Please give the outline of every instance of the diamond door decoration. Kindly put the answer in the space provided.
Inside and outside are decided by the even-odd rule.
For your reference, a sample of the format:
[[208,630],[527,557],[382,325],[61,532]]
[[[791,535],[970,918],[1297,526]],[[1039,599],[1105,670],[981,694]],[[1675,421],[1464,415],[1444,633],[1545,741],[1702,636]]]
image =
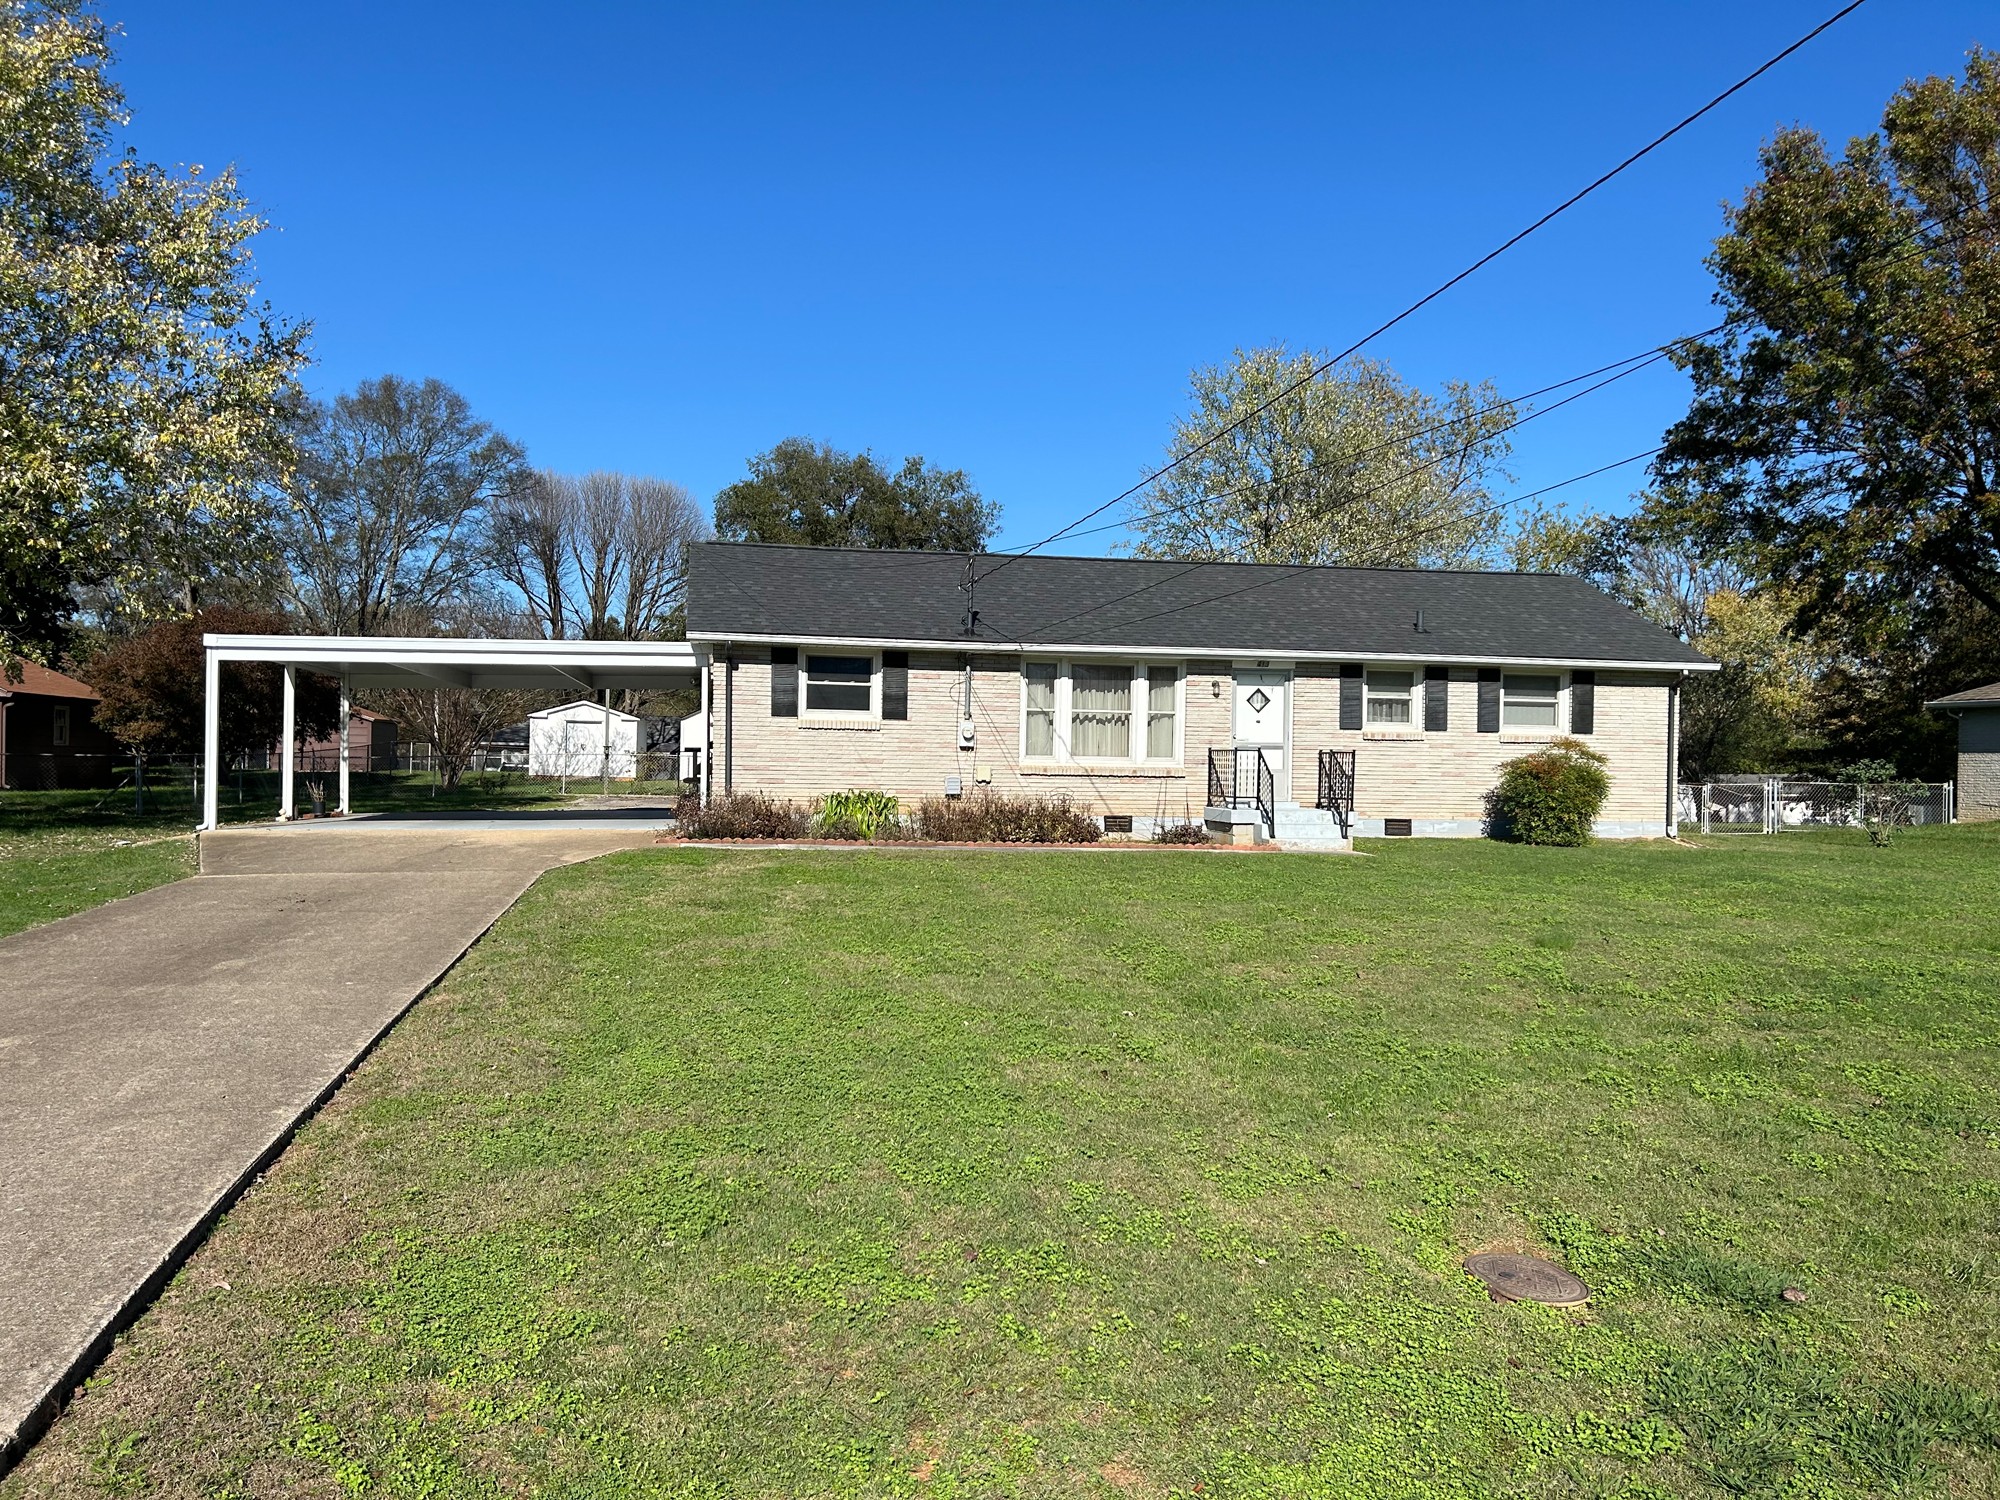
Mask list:
[[1261,688],[1253,691],[1246,701],[1253,710],[1260,714],[1269,706],[1271,700]]

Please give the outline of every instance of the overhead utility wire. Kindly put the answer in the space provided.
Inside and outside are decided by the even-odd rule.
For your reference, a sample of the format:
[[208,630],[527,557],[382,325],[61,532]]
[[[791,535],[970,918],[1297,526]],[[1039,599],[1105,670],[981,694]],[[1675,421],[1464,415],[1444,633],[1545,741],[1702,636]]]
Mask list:
[[[1646,368],[1652,363],[1665,357],[1664,353],[1655,351],[1641,363],[1635,364],[1546,407],[1529,412],[1499,428],[1485,438],[1464,444],[1434,456],[1350,495],[1342,496],[1338,510],[1349,509],[1371,497],[1469,452],[1481,442],[1513,430],[1536,418],[1549,414],[1572,402],[1594,393],[1617,380]],[[1177,572],[1110,599],[1062,617],[1038,629],[1045,630],[1106,608],[1165,583],[1181,575]],[[1274,481],[1265,481],[1204,497],[1204,502],[1222,499],[1246,489],[1258,488]],[[1207,564],[1208,560],[1190,565],[1184,572]]]
[[[1610,371],[1620,372],[1587,389],[1523,417],[1522,422],[1557,409],[1571,401],[1592,393],[1616,380],[1650,366],[1677,346],[1709,338],[1731,326],[1725,322],[1707,329],[1672,340],[1648,350],[1510,400],[1504,399],[1460,418],[1452,418],[1389,443],[1375,445],[1349,457],[1356,457],[1381,447],[1412,440],[1502,407],[1514,404]],[[1125,527],[1135,522],[1189,511],[1223,498],[1301,475],[1331,465],[1332,460],[1305,465],[1269,479],[1199,497],[1071,534],[1079,536]],[[1642,454],[1525,494],[1511,496],[1453,519],[1475,519],[1492,514],[1558,489],[1655,454],[1662,450],[1657,447]],[[1204,559],[1104,602],[1060,618],[1036,629],[1045,630],[1109,607],[1169,582],[1187,572],[1208,564]],[[1354,504],[1385,487],[1450,457],[1449,453],[1396,476],[1373,489],[1343,498],[1343,508]],[[1846,271],[1828,271],[1807,281],[1785,295],[1793,300],[1830,281],[1839,279]],[[1444,520],[1392,538],[1392,545],[1435,533],[1451,522]],[[1884,266],[1927,254],[1940,246],[1932,244],[1921,244],[1883,261]],[[1945,220],[1941,217],[1923,219],[1906,239],[1922,233],[1925,227],[1942,227]],[[1941,243],[1956,243],[1970,237],[1971,230]],[[1504,432],[1522,424],[1516,422],[1498,430]],[[1990,200],[1982,199],[1978,206],[1983,210]]]
[[1689,127],[1860,7],[1866,0],[1851,0],[1847,5],[1708,101],[1513,236],[1316,367],[1311,372],[1266,399],[1177,458],[1040,542],[997,563],[986,576],[1005,568],[1014,558],[1032,553],[1149,486],[1274,405],[1292,395],[1492,262]]

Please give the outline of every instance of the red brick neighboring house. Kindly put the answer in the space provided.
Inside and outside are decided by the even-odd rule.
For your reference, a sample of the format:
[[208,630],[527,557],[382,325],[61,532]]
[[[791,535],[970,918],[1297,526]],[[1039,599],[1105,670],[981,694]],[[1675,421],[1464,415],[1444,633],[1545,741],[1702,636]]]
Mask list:
[[93,712],[101,696],[85,682],[24,660],[17,665],[19,680],[0,665],[0,789],[51,789],[104,784],[127,757],[114,738],[94,722]]
[[[357,706],[350,715],[350,765],[353,772],[393,770],[397,768],[398,723],[391,717]],[[296,769],[310,773],[337,771],[339,762],[339,737],[337,731],[320,738],[301,738],[297,747]],[[282,756],[275,740],[271,746],[248,757],[250,769],[277,770]]]

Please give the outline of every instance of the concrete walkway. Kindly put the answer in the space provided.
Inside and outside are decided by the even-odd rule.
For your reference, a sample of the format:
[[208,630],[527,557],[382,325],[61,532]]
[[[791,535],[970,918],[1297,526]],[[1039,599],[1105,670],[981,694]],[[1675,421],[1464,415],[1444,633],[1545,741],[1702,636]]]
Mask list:
[[7,1470],[121,1328],[156,1294],[226,1204],[267,1162],[369,1046],[547,868],[653,840],[650,829],[509,827],[497,832],[456,827],[335,833],[333,824],[205,835],[201,874],[0,941],[0,1474]]

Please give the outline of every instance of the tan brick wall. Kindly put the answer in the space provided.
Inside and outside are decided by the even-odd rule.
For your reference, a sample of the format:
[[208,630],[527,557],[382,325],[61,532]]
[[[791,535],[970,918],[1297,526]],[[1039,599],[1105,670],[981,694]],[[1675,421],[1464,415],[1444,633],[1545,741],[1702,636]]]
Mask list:
[[[1093,811],[1169,817],[1198,816],[1206,800],[1206,750],[1231,743],[1232,676],[1213,662],[1186,663],[1183,764],[1118,773],[1072,768],[1023,767],[1020,758],[1021,673],[1014,657],[974,657],[973,707],[978,749],[964,754],[955,748],[963,687],[959,658],[946,653],[911,653],[909,719],[854,724],[771,717],[768,652],[744,649],[735,673],[734,787],[801,799],[851,787],[882,789],[908,800],[942,794],[947,777],[958,776],[969,793],[981,777],[1002,793],[1066,793]],[[1293,685],[1291,799],[1309,807],[1315,798],[1316,750],[1352,747],[1357,753],[1357,814],[1363,818],[1406,817],[1421,820],[1478,820],[1502,762],[1533,747],[1530,738],[1476,733],[1476,679],[1470,668],[1452,672],[1449,731],[1394,740],[1338,728],[1338,667],[1300,663]],[[1667,678],[1600,670],[1596,695],[1596,728],[1589,741],[1609,757],[1612,791],[1602,818],[1606,823],[1662,825],[1665,817]],[[714,773],[721,783],[723,716],[718,668]]]
[[1977,709],[1963,712],[1959,724],[1959,750],[1956,775],[1956,815],[1963,822],[2000,820],[2000,709]]
[[[1500,766],[1550,737],[1507,728],[1498,734],[1477,733],[1477,677],[1472,668],[1453,669],[1449,686],[1449,729],[1440,733],[1340,730],[1338,669],[1303,664],[1294,682],[1292,796],[1306,806],[1316,796],[1316,750],[1325,748],[1356,750],[1356,814],[1362,818],[1403,817],[1424,820],[1483,818],[1485,794],[1497,783]],[[1586,742],[1608,758],[1611,787],[1601,822],[1664,824],[1667,783],[1666,752],[1669,679],[1661,675],[1597,672],[1595,727]],[[1413,716],[1418,726],[1423,722],[1424,687],[1419,684]]]

